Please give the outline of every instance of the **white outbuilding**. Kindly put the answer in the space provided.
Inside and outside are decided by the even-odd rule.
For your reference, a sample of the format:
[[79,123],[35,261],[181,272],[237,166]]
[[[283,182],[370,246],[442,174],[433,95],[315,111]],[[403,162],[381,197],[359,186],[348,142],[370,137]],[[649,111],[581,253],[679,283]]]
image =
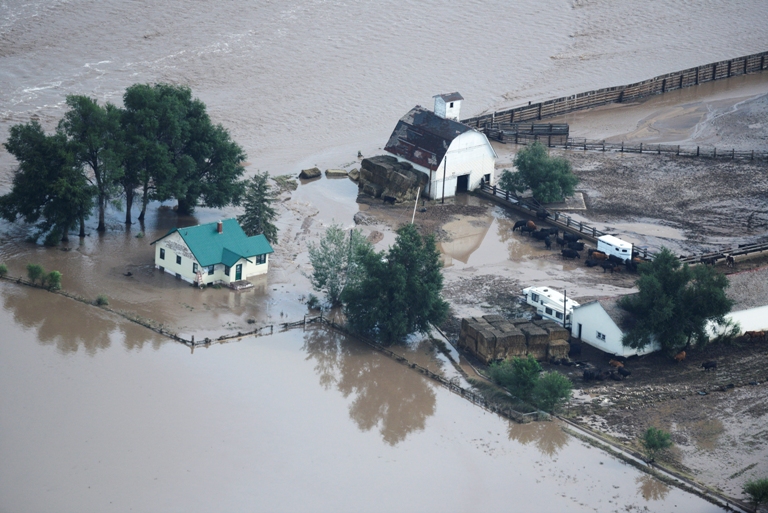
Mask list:
[[623,327],[627,324],[630,314],[620,307],[616,298],[592,301],[576,307],[572,311],[571,333],[573,338],[579,339],[583,342],[612,355],[624,357],[647,354],[658,350],[662,347],[657,341],[648,345],[641,350],[636,349],[623,345],[622,340],[624,333]]
[[464,192],[476,189],[482,180],[490,184],[495,183],[495,163],[497,156],[485,134],[456,120],[459,116],[462,97],[457,93],[435,96],[435,113],[420,106],[415,107],[399,120],[384,150],[402,162],[409,162],[414,169],[429,176],[428,184],[423,194],[432,199],[455,196],[456,192]]

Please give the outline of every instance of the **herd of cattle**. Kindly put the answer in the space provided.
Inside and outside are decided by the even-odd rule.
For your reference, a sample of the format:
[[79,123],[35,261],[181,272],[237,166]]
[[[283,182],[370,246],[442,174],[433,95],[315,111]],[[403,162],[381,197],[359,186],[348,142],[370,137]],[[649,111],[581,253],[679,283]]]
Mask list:
[[[543,241],[547,250],[551,249],[553,240],[561,249],[562,259],[581,259],[581,253],[585,248],[585,244],[578,235],[563,231],[562,237],[558,236],[561,231],[557,228],[540,228],[531,220],[518,220],[513,226],[512,232],[519,230],[521,234],[528,234],[534,239]],[[584,264],[589,267],[601,267],[604,272],[610,271],[611,273],[619,271],[623,265],[628,271],[634,272],[643,260],[636,255],[630,260],[625,261],[614,255],[609,255],[593,248],[587,248],[587,257]]]
[[[590,364],[585,364],[586,366],[583,372],[582,377],[585,382],[594,381],[603,381],[607,379],[611,379],[617,381],[621,381],[628,377],[632,374],[630,370],[626,369],[626,362],[618,359],[611,359],[608,363],[611,369],[599,369],[594,367]],[[702,363],[701,367],[706,371],[717,369],[717,361],[710,360]],[[673,358],[678,364],[686,359],[686,351],[682,351]]]

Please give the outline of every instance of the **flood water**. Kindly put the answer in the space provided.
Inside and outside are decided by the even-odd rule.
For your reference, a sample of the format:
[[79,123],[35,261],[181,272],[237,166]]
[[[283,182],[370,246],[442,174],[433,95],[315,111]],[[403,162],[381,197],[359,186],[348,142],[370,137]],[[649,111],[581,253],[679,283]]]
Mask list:
[[[0,453],[0,508],[4,511],[437,511],[462,511],[495,508],[547,511],[616,511],[655,509],[698,512],[719,510],[705,501],[662,484],[566,435],[555,422],[516,425],[483,411],[414,372],[352,340],[326,330],[292,331],[193,351],[116,317],[46,292],[0,283],[0,324],[4,329],[0,350]],[[28,305],[45,305],[47,314]]]
[[[51,294],[0,282],[0,475],[0,511],[464,511],[489,507],[547,511],[714,510],[708,503],[664,485],[564,434],[556,423],[513,425],[468,403],[352,340],[322,331],[296,331],[190,351],[122,318]],[[379,152],[398,119],[416,104],[432,106],[432,95],[457,90],[466,98],[461,116],[643,79],[674,70],[765,50],[767,3],[761,0],[693,4],[685,0],[653,0],[638,8],[606,0],[461,2],[447,12],[442,2],[298,0],[218,3],[68,0],[0,2],[0,140],[5,140],[10,126],[36,118],[51,131],[63,114],[66,94],[83,94],[119,104],[125,88],[133,83],[164,82],[186,85],[207,104],[213,121],[224,125],[249,156],[248,172],[294,173],[308,166],[354,168],[358,150],[368,157]],[[199,291],[153,269],[151,242],[173,228],[234,216],[238,209],[201,209],[182,219],[168,205],[151,204],[146,225],[125,228],[119,208],[108,209],[106,235],[96,235],[94,218],[88,221],[89,236],[52,250],[24,241],[31,230],[22,224],[0,223],[0,260],[18,277],[29,262],[62,271],[64,289],[89,299],[105,293],[112,308],[149,319],[187,337],[216,336],[302,318],[308,292],[306,244],[331,222],[353,227],[355,186],[350,181],[323,179],[302,184],[281,209],[279,242],[267,276],[254,280],[254,289],[240,293],[210,289]],[[532,279],[559,285],[538,266],[537,254],[508,237],[508,220],[496,216],[483,226],[456,223],[453,246],[443,248],[458,272],[524,258],[530,262]],[[0,145],[0,195],[9,191],[15,162]],[[410,348],[414,362],[432,359],[417,346]],[[394,240],[388,231],[378,247]]]

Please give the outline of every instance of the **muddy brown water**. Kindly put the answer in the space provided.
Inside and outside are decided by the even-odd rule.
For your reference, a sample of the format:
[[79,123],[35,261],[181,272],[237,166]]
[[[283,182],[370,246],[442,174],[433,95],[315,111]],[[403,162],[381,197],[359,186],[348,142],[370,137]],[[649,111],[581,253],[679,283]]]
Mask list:
[[0,386],[6,391],[0,398],[0,504],[5,511],[312,511],[449,511],[509,507],[511,503],[541,511],[621,511],[643,508],[698,512],[719,510],[703,500],[651,480],[634,469],[566,435],[556,423],[512,424],[476,407],[407,368],[343,336],[323,330],[293,331],[216,346],[194,352],[108,313],[41,291],[1,282]]

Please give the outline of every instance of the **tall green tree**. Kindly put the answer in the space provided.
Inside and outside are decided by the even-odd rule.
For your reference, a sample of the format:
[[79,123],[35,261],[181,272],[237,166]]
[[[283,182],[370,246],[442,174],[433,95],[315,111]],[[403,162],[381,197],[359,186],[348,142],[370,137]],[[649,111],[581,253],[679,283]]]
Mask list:
[[649,427],[644,433],[640,441],[647,455],[648,461],[654,461],[656,457],[661,452],[672,446],[671,434],[661,429],[653,427]]
[[11,191],[0,198],[0,215],[11,222],[21,218],[26,222],[38,227],[37,237],[47,232],[46,242],[51,244],[68,239],[68,232],[80,223],[80,235],[85,236],[84,221],[92,211],[95,188],[90,184],[81,167],[76,164],[76,159],[67,139],[63,134],[46,135],[38,122],[34,120],[29,123],[12,126],[8,140],[3,146],[16,158],[18,165],[13,177]]
[[571,397],[573,384],[567,377],[557,372],[549,372],[540,376],[536,382],[531,394],[534,404],[542,410],[553,413],[561,408]]
[[675,354],[688,345],[706,343],[710,339],[705,329],[709,320],[720,326],[726,325],[725,315],[732,309],[733,301],[727,297],[725,291],[729,284],[726,277],[712,267],[701,265],[693,267],[683,264],[665,247],[652,262],[641,264],[638,270],[640,275],[636,283],[639,290],[637,294],[625,296],[619,302],[620,306],[635,315],[635,325],[624,334],[623,344],[635,348],[644,348],[654,340],[658,340],[662,348],[670,354]]
[[535,199],[543,203],[561,201],[567,196],[573,196],[575,186],[578,182],[578,178],[573,174],[570,162],[562,157],[550,157],[546,147],[537,141],[518,152],[514,160],[514,164],[517,169],[516,174],[508,170],[503,171],[500,181],[501,188],[513,192],[523,192],[530,188]]
[[276,210],[272,207],[272,203],[275,199],[275,194],[269,183],[269,175],[266,171],[262,173],[256,173],[251,179],[246,182],[243,201],[244,213],[236,218],[248,237],[263,234],[271,244],[276,244],[278,231],[273,222],[277,215]]
[[148,202],[153,199],[162,201],[172,198],[177,199],[179,214],[190,214],[197,205],[217,208],[239,203],[243,188],[242,177],[246,155],[240,146],[231,139],[227,130],[211,122],[203,102],[193,98],[189,87],[164,84],[145,85],[137,84],[128,88],[124,96],[125,113],[123,122],[129,149],[126,165],[127,175],[123,184],[126,194],[138,187],[142,190],[142,211],[138,220],[143,221]]
[[514,357],[510,359],[494,363],[489,367],[491,379],[496,383],[506,388],[514,395],[520,399],[527,402],[532,402],[532,394],[540,375],[542,368],[538,361],[532,355],[528,355],[524,358]]
[[114,197],[119,189],[118,182],[122,175],[123,136],[120,123],[121,110],[109,103],[104,106],[98,105],[97,101],[88,97],[79,95],[70,95],[65,99],[69,109],[59,123],[58,131],[66,136],[77,166],[82,166],[88,169],[87,176],[97,192],[98,220],[97,231],[105,232],[105,209],[110,199]]
[[743,487],[743,493],[748,496],[754,507],[756,513],[761,504],[768,504],[768,478],[762,478],[760,479],[748,480]]
[[342,294],[342,300],[349,326],[355,331],[371,337],[384,344],[390,344],[402,340],[409,334],[415,332],[428,333],[430,323],[441,323],[447,315],[448,305],[441,297],[443,281],[440,258],[432,235],[422,237],[414,226],[409,224],[397,229],[397,238],[393,246],[385,253],[360,250],[361,278],[356,283],[348,284]]
[[347,232],[339,225],[331,225],[326,231],[318,245],[310,243],[309,248],[309,258],[314,270],[310,277],[314,289],[325,293],[326,299],[333,307],[341,304],[342,294],[346,286],[358,283],[361,276],[362,265],[361,260],[364,256],[373,251],[373,247],[357,228]]

